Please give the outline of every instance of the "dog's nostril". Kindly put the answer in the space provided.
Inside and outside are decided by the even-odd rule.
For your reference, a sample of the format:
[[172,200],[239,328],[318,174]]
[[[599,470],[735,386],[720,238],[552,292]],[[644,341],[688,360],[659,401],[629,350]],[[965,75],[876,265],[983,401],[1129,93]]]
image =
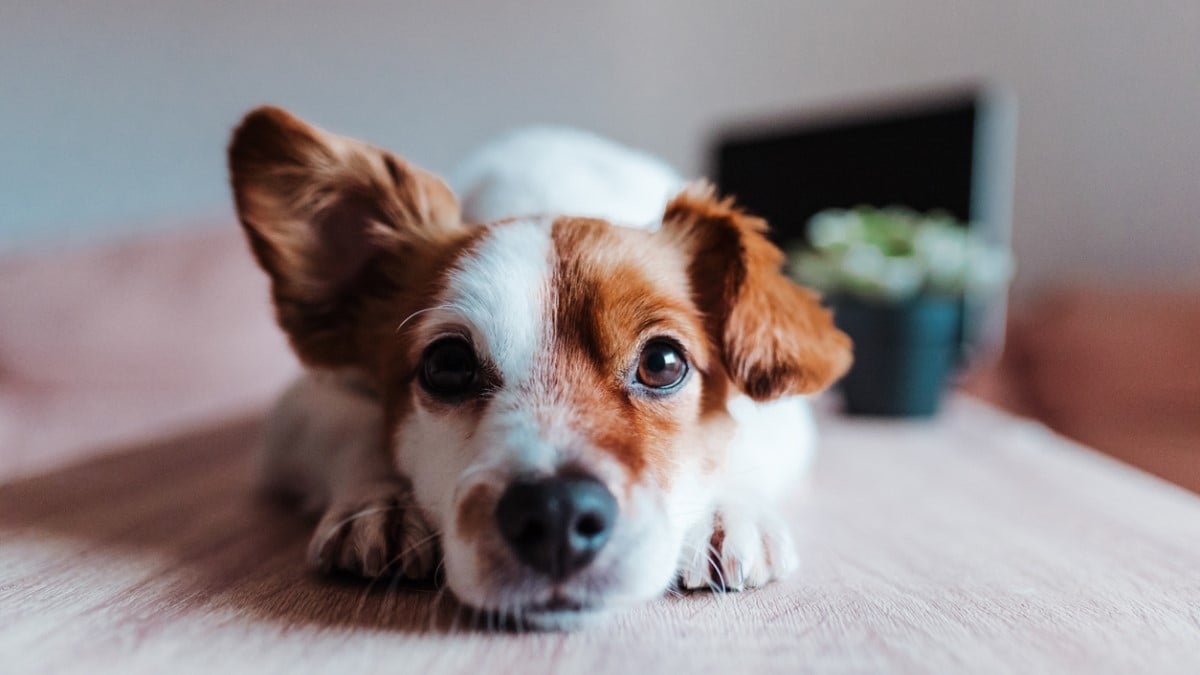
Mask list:
[[593,537],[604,532],[607,528],[603,518],[595,514],[585,514],[576,520],[575,527],[575,533],[584,537]]
[[617,512],[616,500],[603,484],[591,478],[554,478],[533,481],[520,481],[511,485],[501,497],[496,510],[497,525],[509,546],[523,563],[556,579],[563,578],[589,564],[608,540]]

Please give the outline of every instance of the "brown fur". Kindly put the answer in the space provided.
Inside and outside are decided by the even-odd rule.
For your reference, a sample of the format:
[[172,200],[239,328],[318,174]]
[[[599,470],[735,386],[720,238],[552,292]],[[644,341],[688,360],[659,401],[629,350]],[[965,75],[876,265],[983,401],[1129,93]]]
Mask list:
[[616,227],[602,221],[582,218],[559,218],[552,231],[556,260],[551,286],[555,294],[554,337],[544,361],[551,370],[538,379],[553,383],[554,398],[568,402],[576,415],[576,427],[596,447],[613,455],[636,477],[649,470],[659,482],[667,483],[680,428],[697,424],[701,410],[674,397],[656,398],[634,394],[627,386],[646,341],[667,335],[682,344],[700,377],[709,364],[709,348],[699,313],[689,297],[686,282],[687,258],[651,233]]
[[710,187],[699,185],[679,195],[667,207],[662,230],[678,239],[691,256],[690,276],[697,303],[707,311],[707,329],[719,351],[733,382],[750,397],[761,402],[787,395],[813,393],[830,385],[848,370],[851,360],[851,343],[848,337],[834,327],[830,312],[822,307],[814,294],[793,284],[779,272],[785,256],[765,237],[766,221],[750,216],[734,207],[731,199],[718,200]]
[[455,517],[457,531],[461,537],[477,541],[483,541],[487,533],[494,529],[495,517],[494,518],[495,505],[499,498],[491,484],[480,483],[474,486],[459,500]]

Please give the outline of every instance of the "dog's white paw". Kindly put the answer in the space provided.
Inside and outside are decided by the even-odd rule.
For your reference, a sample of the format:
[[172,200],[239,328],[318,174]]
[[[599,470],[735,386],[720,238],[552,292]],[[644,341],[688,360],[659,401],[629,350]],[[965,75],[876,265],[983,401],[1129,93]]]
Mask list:
[[401,483],[386,482],[363,488],[353,498],[336,501],[328,507],[317,526],[308,546],[308,561],[314,568],[324,573],[341,571],[372,578],[384,575],[395,575],[410,579],[427,579],[432,577],[438,561],[438,544],[435,531],[413,506],[409,488]]
[[788,575],[798,567],[798,560],[793,539],[785,523],[774,513],[768,510],[741,506],[723,506],[715,511],[710,523],[693,529],[686,537],[679,572],[679,586],[685,590],[708,589],[716,591],[737,591],[759,587]]

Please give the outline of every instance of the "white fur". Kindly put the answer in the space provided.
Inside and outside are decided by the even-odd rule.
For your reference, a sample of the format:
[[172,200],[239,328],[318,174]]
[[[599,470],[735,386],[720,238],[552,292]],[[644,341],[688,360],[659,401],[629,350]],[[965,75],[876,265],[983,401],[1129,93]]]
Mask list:
[[653,228],[658,225],[665,205],[684,185],[682,177],[668,165],[655,157],[630,149],[598,136],[578,130],[554,127],[534,127],[514,131],[487,144],[465,161],[450,181],[462,203],[464,219],[470,222],[491,222],[510,217],[540,214],[563,214],[595,217],[626,226]]
[[350,496],[362,484],[364,476],[370,480],[388,469],[387,453],[380,452],[378,441],[363,430],[382,426],[382,411],[377,401],[358,393],[339,375],[310,372],[299,378],[281,396],[264,429],[263,453],[259,456],[259,470],[264,484],[269,488],[302,498],[308,511],[322,510],[335,500]]
[[816,453],[816,428],[810,405],[804,397],[791,397],[759,404],[744,396],[737,396],[728,403],[729,411],[737,423],[737,432],[729,448],[730,466],[725,476],[725,490],[731,493],[751,493],[768,502],[775,502],[782,498],[787,490],[795,487],[795,479],[810,468]]

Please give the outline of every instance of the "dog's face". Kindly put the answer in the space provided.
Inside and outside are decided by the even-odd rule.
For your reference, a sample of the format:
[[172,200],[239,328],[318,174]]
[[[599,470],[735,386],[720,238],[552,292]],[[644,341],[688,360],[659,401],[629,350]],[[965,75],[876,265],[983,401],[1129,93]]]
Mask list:
[[531,217],[484,225],[461,223],[453,196],[440,180],[377,149],[312,128],[278,109],[251,112],[234,136],[230,161],[239,214],[259,261],[271,275],[278,317],[298,354],[312,367],[355,369],[371,380],[382,396],[387,420],[384,444],[398,470],[411,479],[419,506],[441,534],[447,584],[464,603],[552,626],[660,595],[675,576],[685,530],[705,514],[733,429],[726,401],[741,393],[760,401],[822,389],[844,372],[849,362],[849,344],[814,298],[779,275],[782,254],[762,236],[766,226],[699,188],[680,195],[667,208],[656,232],[621,228],[596,219]]

